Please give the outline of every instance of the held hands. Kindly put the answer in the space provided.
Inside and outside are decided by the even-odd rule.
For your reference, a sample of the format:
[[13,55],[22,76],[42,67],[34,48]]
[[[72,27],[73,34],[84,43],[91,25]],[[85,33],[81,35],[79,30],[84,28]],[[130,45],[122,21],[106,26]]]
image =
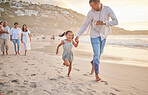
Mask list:
[[104,21],[97,21],[96,25],[104,25],[106,24],[102,22]]
[[75,39],[76,42],[79,43],[79,38],[78,35]]

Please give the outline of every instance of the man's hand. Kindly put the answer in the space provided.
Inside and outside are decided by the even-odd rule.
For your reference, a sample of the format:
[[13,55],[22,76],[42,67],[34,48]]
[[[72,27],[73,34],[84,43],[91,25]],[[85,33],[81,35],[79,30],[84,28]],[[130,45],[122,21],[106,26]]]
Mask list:
[[78,35],[75,39],[75,40],[78,44],[79,41],[79,39]]
[[106,24],[102,22],[104,21],[97,21],[96,25],[104,25]]

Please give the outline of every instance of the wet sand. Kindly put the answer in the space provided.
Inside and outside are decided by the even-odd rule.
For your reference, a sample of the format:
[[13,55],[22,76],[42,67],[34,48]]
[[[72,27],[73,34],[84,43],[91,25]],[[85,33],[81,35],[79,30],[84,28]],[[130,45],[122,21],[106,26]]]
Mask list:
[[147,56],[147,50],[135,49],[124,47],[115,46],[107,45],[104,50],[104,54],[102,55],[100,67],[100,76],[103,80],[100,82],[96,82],[94,75],[90,75],[91,64],[89,63],[93,56],[91,47],[90,43],[80,43],[79,48],[73,48],[74,55],[74,59],[73,66],[70,78],[66,77],[68,68],[62,65],[63,62],[61,58],[62,50],[61,47],[59,55],[55,55],[56,47],[58,43],[57,41],[52,41],[49,39],[41,39],[33,38],[31,44],[33,50],[29,51],[27,56],[24,56],[24,51],[21,50],[21,55],[17,55],[17,56],[13,54],[13,45],[10,41],[10,48],[9,55],[3,56],[0,55],[0,92],[6,95],[147,95],[148,93],[147,88],[148,82],[147,77],[148,79],[148,70],[147,65],[135,65],[138,64],[146,64],[148,60],[144,58]]

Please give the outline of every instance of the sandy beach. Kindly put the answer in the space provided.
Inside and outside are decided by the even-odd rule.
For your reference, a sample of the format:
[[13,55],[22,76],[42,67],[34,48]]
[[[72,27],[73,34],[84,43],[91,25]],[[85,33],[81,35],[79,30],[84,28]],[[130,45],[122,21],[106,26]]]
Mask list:
[[[73,48],[74,55],[74,59],[73,66],[70,79],[67,76],[67,67],[62,65],[63,62],[61,57],[62,51],[61,47],[59,55],[55,54],[56,47],[60,41],[57,40],[53,41],[49,39],[51,38],[41,39],[41,36],[38,40],[37,37],[33,37],[31,44],[32,50],[28,52],[28,56],[24,56],[24,51],[21,50],[21,54],[16,56],[14,54],[12,41],[8,43],[10,44],[9,55],[4,56],[0,55],[0,91],[2,95],[148,95],[148,66],[148,58],[147,60],[148,53],[147,49],[134,48],[114,46],[112,45],[106,45],[105,47],[104,54],[102,55],[100,67],[100,76],[102,79],[102,81],[96,83],[94,75],[90,75],[91,64],[89,63],[93,56],[92,49],[90,43],[84,43],[80,42],[79,48]],[[21,44],[21,48],[24,46]]]

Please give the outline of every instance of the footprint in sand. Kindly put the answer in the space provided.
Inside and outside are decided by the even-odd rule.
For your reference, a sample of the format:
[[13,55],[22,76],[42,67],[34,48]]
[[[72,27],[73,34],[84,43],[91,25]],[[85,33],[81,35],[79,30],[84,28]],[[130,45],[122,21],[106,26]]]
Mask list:
[[28,61],[23,61],[26,63],[28,63]]
[[36,74],[31,74],[31,76],[36,76]]
[[37,87],[36,82],[31,82],[29,85],[30,87],[35,88]]
[[29,69],[27,68],[25,69],[23,69],[27,71]]
[[12,95],[13,92],[14,94],[14,91],[10,90],[11,91],[7,91],[6,94],[6,95],[10,95],[8,94]]
[[88,74],[83,74],[83,76],[91,76]]
[[117,94],[111,93],[108,95],[115,95]]
[[58,76],[58,80],[59,79],[65,78],[62,76]]
[[10,82],[15,83],[19,84],[19,80],[17,79],[13,80]]
[[111,89],[115,90],[116,92],[120,92],[120,90],[112,87]]
[[46,90],[42,90],[45,92],[51,95],[51,92],[50,92]]
[[49,79],[52,81],[54,81],[58,79],[52,78]]
[[73,67],[74,70],[79,71],[81,70],[74,68]]
[[103,85],[108,85],[108,82],[103,80],[100,81],[103,83],[105,84]]

